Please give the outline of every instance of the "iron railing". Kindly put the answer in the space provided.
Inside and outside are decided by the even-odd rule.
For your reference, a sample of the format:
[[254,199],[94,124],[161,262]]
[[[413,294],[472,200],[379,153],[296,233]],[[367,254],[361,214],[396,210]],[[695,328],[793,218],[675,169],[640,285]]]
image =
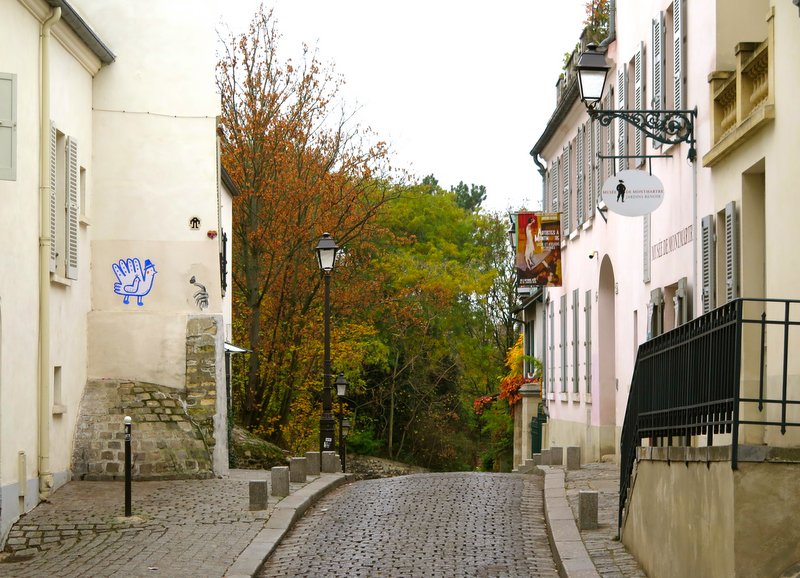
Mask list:
[[[690,446],[693,436],[705,436],[706,445],[713,446],[715,434],[726,433],[730,435],[732,469],[737,469],[739,426],[750,424],[780,427],[783,435],[787,428],[800,426],[800,422],[790,421],[787,411],[791,405],[800,405],[798,392],[790,400],[788,384],[788,366],[790,351],[790,330],[800,326],[800,300],[736,299],[696,319],[640,345],[634,370],[621,437],[620,466],[619,525],[621,529],[623,510],[628,494],[637,449],[643,439],[656,438],[665,445]],[[775,399],[767,397],[765,378],[767,333],[770,326],[776,326],[781,333],[782,351],[770,353],[772,360],[783,358],[780,371],[781,395]],[[758,393],[756,397],[745,397],[741,388],[743,328],[750,324],[760,325],[760,344],[758,332],[748,333],[749,340],[746,353],[751,356],[758,378]],[[739,411],[748,404],[755,404],[758,419],[743,419]],[[765,408],[774,404],[779,406],[780,419],[772,419]]]

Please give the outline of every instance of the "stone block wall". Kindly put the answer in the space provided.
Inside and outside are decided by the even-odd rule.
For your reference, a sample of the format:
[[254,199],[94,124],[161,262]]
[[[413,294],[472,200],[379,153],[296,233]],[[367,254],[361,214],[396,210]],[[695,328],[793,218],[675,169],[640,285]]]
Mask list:
[[187,322],[186,353],[186,385],[184,390],[138,381],[92,379],[86,384],[75,434],[72,464],[73,479],[106,480],[124,479],[124,429],[123,420],[126,415],[132,417],[132,474],[134,479],[147,480],[193,478],[209,478],[214,476],[215,420],[218,384],[217,319],[203,316],[189,318]]

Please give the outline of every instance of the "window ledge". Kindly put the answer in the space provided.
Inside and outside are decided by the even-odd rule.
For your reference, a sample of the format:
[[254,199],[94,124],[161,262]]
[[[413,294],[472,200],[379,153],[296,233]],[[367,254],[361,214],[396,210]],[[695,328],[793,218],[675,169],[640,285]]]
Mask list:
[[580,236],[580,230],[576,228],[576,229],[572,231],[569,235],[569,240],[572,241],[578,237]]
[[580,403],[581,399],[580,398],[580,393],[578,392],[573,392],[572,396],[571,397],[571,401],[574,403]]
[[82,214],[79,217],[79,224],[82,226],[86,227],[91,226],[90,220],[89,219],[86,215]]
[[591,228],[594,219],[594,215],[592,215],[584,222],[582,226],[582,230],[585,231]]
[[59,404],[53,404],[52,413],[54,415],[62,415],[66,413],[67,409],[65,405]]
[[592,396],[590,393],[586,393],[584,397],[584,400],[586,404],[591,404],[592,402]]
[[66,287],[70,287],[72,284],[72,280],[62,277],[55,273],[50,272],[50,281],[52,284],[59,285]]

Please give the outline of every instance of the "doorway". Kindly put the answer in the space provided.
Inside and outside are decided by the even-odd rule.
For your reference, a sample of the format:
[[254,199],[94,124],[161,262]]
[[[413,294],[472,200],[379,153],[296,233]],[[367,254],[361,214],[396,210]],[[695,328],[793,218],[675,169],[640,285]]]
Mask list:
[[618,383],[616,377],[616,313],[615,309],[616,293],[616,285],[613,267],[609,256],[605,255],[601,263],[598,288],[598,339],[599,369],[599,446],[600,458],[604,455],[616,453],[616,412]]

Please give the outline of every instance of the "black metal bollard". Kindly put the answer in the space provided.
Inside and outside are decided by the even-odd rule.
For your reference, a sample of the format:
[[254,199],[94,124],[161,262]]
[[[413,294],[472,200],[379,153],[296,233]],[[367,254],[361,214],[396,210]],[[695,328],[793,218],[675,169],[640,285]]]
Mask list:
[[125,439],[125,517],[131,517],[131,462],[131,427],[132,420],[130,416],[126,416],[124,419]]

